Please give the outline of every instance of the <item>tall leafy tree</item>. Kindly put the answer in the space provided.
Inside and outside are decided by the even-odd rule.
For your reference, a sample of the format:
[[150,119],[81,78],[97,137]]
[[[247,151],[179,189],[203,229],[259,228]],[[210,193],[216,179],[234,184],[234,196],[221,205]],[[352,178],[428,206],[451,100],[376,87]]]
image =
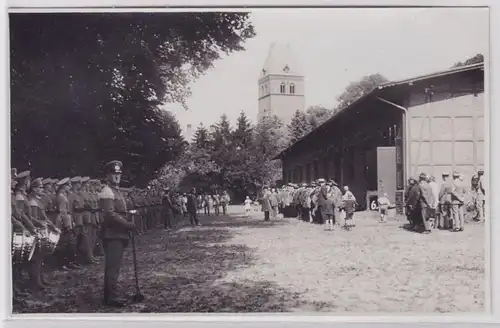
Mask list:
[[338,105],[335,109],[335,111],[338,111],[349,105],[361,97],[370,92],[377,87],[382,84],[388,82],[388,79],[378,73],[363,77],[363,78],[358,81],[350,83],[342,94],[337,97]]
[[308,108],[307,107],[306,114],[308,123],[309,121],[309,126],[313,129],[317,127],[323,123],[330,118],[331,118],[334,112],[333,110],[320,106],[312,106]]
[[459,62],[455,63],[452,67],[458,67],[475,64],[479,63],[484,62],[484,56],[481,54],[476,54],[476,55],[470,58],[469,58],[463,62]]
[[117,158],[125,161],[125,169],[130,168],[129,178],[133,182],[146,181],[157,168],[172,157],[160,149],[168,149],[176,130],[168,131],[165,127],[175,125],[174,120],[158,111],[159,105],[166,102],[185,102],[190,93],[189,85],[209,68],[221,55],[243,50],[244,41],[256,35],[246,13],[200,13],[26,14],[11,14],[9,18],[11,55],[11,123],[12,165],[23,169],[31,162],[37,175],[98,174],[102,162]]

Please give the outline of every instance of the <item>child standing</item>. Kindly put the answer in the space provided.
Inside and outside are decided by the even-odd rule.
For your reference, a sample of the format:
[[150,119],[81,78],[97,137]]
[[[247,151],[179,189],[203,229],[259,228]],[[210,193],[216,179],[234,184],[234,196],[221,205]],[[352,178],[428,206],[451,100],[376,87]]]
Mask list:
[[388,198],[387,193],[384,193],[383,196],[378,199],[379,208],[380,218],[380,222],[386,222],[387,218],[388,211],[390,204],[390,202]]
[[245,206],[245,211],[248,216],[252,208],[252,201],[249,196],[246,196],[246,198],[244,202]]
[[354,214],[356,206],[356,200],[353,194],[349,190],[347,186],[344,188],[346,192],[343,196],[343,204],[342,206],[346,216],[345,219],[345,224],[344,228],[348,231],[350,231],[353,226],[354,228]]

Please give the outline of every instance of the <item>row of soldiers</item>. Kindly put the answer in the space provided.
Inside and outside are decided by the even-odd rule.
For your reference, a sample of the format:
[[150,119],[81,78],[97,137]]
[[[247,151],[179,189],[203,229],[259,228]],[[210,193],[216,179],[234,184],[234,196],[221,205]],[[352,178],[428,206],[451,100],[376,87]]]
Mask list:
[[265,215],[265,220],[269,219],[266,213],[268,208],[266,199],[269,198],[269,213],[276,211],[286,217],[295,217],[306,222],[323,224],[327,224],[328,230],[332,230],[334,225],[339,226],[341,222],[340,218],[345,217],[344,223],[343,227],[348,230],[355,226],[354,221],[354,213],[357,205],[356,198],[346,185],[342,191],[334,180],[325,181],[322,177],[310,183],[302,183],[300,186],[296,184],[290,183],[278,189],[274,189],[264,188],[263,204],[263,208]]
[[[104,255],[103,243],[101,237],[103,223],[102,206],[99,195],[105,186],[100,180],[79,176],[61,179],[45,178],[32,179],[30,171],[18,173],[14,167],[11,171],[11,213],[12,231],[35,237],[43,228],[61,235],[54,254],[44,254],[42,248],[37,244],[33,257],[28,263],[13,263],[13,286],[15,299],[26,296],[43,297],[43,290],[51,285],[43,271],[56,268],[67,271],[77,270],[84,266],[99,262]],[[172,227],[172,220],[176,211],[175,200],[171,200],[170,196],[175,199],[179,195],[169,195],[168,190],[150,189],[145,190],[120,188],[129,210],[128,217],[135,225],[135,230],[139,235],[162,224],[168,229]],[[26,272],[29,278],[24,278]]]

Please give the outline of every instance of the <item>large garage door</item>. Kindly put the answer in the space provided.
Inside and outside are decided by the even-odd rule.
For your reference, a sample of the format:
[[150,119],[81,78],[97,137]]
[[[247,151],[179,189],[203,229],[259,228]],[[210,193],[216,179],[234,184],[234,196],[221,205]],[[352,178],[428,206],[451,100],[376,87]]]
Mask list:
[[478,168],[483,167],[485,162],[484,123],[484,93],[476,95],[470,95],[455,96],[448,94],[439,94],[435,96],[442,98],[424,104],[410,107],[410,133],[411,137],[410,152],[411,174],[416,175],[422,172],[439,176],[444,171],[452,172],[456,170],[465,175],[465,181],[469,181],[470,177]]

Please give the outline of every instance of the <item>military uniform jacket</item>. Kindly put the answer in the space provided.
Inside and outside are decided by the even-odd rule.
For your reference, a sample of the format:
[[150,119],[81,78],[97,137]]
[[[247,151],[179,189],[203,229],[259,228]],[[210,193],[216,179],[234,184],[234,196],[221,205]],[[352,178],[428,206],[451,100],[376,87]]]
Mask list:
[[63,227],[68,229],[72,229],[74,226],[71,215],[71,210],[69,200],[67,196],[63,193],[58,193],[57,203],[59,215],[57,220],[56,218],[56,225],[58,228]]
[[[162,204],[167,211],[171,211],[173,210],[173,206],[172,201],[169,194],[165,194],[163,197],[162,202]],[[199,200],[201,198],[198,198],[198,202]]]
[[459,179],[455,179],[453,182],[452,202],[452,204],[463,204],[464,202],[465,197],[467,190],[466,192],[465,184],[460,181]]
[[99,202],[97,193],[90,193],[89,196],[90,196],[91,208],[91,223],[92,225],[97,226],[101,221],[100,219]]
[[68,196],[69,206],[70,204],[70,209],[75,226],[81,226],[83,225],[83,221],[84,201],[83,196],[78,192],[70,192]]
[[448,180],[443,182],[440,189],[439,198],[440,204],[451,204],[452,199],[453,187],[453,182]]
[[106,239],[119,239],[128,240],[129,238],[128,222],[126,218],[127,216],[127,211],[126,202],[119,189],[113,186],[106,185],[99,194],[99,202],[103,212],[103,221],[101,234],[101,238]]
[[46,214],[45,206],[41,198],[39,198],[35,196],[30,196],[29,199],[30,213],[30,217],[31,217],[40,221],[48,221]]
[[35,228],[29,217],[19,210],[18,204],[16,200],[16,196],[12,194],[11,197],[11,215],[13,219],[18,221],[24,225],[30,232],[34,233],[35,229]]
[[90,193],[88,192],[80,192],[80,196],[83,201],[83,209],[82,218],[83,224],[89,225],[92,224],[92,212],[91,214],[92,208],[92,197]]

